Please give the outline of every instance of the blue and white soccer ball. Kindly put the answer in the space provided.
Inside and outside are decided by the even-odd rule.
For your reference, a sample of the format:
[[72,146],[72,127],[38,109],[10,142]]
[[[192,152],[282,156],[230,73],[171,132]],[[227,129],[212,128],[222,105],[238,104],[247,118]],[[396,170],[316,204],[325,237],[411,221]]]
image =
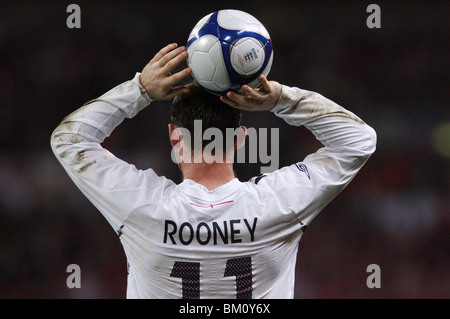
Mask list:
[[251,15],[239,10],[226,9],[213,12],[204,17],[195,25],[188,38],[187,47],[188,55],[187,64],[192,70],[192,77],[206,90],[217,95],[224,95],[229,91],[239,92],[242,85],[247,84],[252,87],[257,87],[260,83],[258,78],[260,74],[267,76],[272,66],[273,58],[272,42],[269,34],[264,25]]

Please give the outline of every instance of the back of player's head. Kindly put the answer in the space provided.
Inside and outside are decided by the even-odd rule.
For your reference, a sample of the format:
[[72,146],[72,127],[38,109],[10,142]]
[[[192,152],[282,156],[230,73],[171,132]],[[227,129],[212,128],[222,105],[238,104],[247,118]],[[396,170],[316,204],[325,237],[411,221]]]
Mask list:
[[[195,134],[202,134],[209,128],[218,128],[225,138],[226,134],[226,129],[229,128],[235,129],[240,127],[241,123],[242,112],[222,102],[219,97],[206,91],[195,81],[187,85],[191,91],[175,97],[173,101],[171,109],[171,123],[179,127],[187,129],[190,133],[192,139],[191,144],[192,146]],[[194,120],[201,120],[202,132],[194,132]],[[203,148],[210,142],[202,139],[203,143]]]

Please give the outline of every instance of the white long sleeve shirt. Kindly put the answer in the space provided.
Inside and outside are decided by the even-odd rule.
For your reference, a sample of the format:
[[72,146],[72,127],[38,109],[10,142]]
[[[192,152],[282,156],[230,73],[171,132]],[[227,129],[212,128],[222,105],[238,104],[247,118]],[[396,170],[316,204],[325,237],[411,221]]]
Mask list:
[[318,151],[291,165],[246,182],[235,179],[211,191],[192,180],[187,179],[179,184],[156,174],[152,169],[140,170],[104,149],[101,144],[125,118],[132,118],[152,102],[139,82],[139,72],[133,79],[118,86],[66,117],[51,135],[51,146],[55,155],[75,184],[102,214],[118,234],[124,249],[129,267],[127,298],[294,298],[295,269],[298,244],[304,229],[319,212],[344,189],[376,149],[376,132],[352,113],[319,94],[293,87],[282,86],[281,97],[272,112],[289,124],[308,128],[323,145]]

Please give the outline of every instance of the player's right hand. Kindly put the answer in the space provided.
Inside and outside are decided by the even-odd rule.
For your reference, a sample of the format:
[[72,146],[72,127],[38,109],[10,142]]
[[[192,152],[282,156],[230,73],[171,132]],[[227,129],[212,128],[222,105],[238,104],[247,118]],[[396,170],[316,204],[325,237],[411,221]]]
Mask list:
[[169,100],[180,94],[189,92],[188,88],[184,86],[179,86],[175,87],[173,86],[191,74],[191,68],[186,68],[174,74],[171,74],[172,71],[187,59],[188,55],[185,46],[179,47],[176,43],[172,43],[161,49],[143,69],[140,76],[140,83],[145,89],[150,98],[154,100]]
[[270,111],[277,103],[281,94],[281,85],[275,81],[268,81],[264,75],[260,75],[259,79],[261,83],[260,87],[254,89],[247,85],[243,85],[241,88],[242,93],[229,92],[224,96],[220,97],[221,101],[235,108],[248,111]]

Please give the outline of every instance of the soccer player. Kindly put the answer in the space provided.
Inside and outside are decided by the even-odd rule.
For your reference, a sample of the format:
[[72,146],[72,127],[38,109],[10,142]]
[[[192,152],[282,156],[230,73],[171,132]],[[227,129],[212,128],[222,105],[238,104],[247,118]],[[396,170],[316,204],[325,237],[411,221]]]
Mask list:
[[[103,215],[120,237],[128,263],[127,298],[293,298],[296,260],[299,241],[305,228],[318,213],[345,188],[375,150],[376,134],[374,130],[354,114],[317,93],[283,85],[260,76],[262,85],[255,89],[244,85],[240,94],[230,92],[220,98],[207,92],[195,85],[175,85],[190,75],[191,70],[186,68],[174,74],[170,73],[187,58],[186,48],[171,44],[159,51],[143,70],[132,79],[114,88],[66,117],[52,134],[51,145],[54,153],[74,183]],[[209,127],[236,129],[240,127],[240,111],[269,111],[294,126],[302,125],[309,129],[323,145],[318,151],[291,165],[243,182],[234,177],[233,164],[228,161],[206,162],[203,156],[201,161],[179,161],[183,181],[179,184],[156,174],[152,169],[142,170],[117,158],[100,145],[125,118],[132,118],[152,102],[173,99],[169,129],[169,142],[186,158],[196,155],[193,149],[189,154],[189,137],[176,132],[178,128],[192,130],[193,119],[201,119],[204,131]],[[237,133],[233,147],[224,147],[225,153],[234,152],[246,140]],[[292,147],[302,147],[300,142]],[[191,137],[200,132],[191,132]]]

